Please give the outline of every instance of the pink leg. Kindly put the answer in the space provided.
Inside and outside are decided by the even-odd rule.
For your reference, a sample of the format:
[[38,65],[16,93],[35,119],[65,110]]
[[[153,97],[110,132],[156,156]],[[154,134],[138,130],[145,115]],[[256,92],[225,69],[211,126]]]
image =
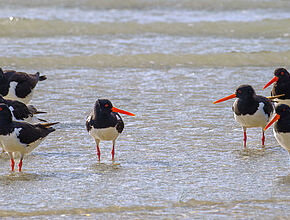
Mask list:
[[265,139],[264,130],[262,128],[262,148],[266,147],[265,146]]
[[246,128],[245,127],[243,128],[244,132],[244,149],[246,149],[246,145],[247,137],[246,132]]
[[11,159],[11,165],[12,173],[14,171],[14,167],[15,163],[12,157]]
[[100,159],[101,153],[100,152],[99,145],[100,141],[98,140],[94,140],[96,141],[97,151],[98,160],[100,163]]
[[19,172],[21,172],[22,166],[22,161],[23,159],[22,156],[18,165],[19,167]]
[[112,161],[114,161],[115,147],[115,141],[113,141],[113,146],[111,154],[112,154]]
[[11,161],[11,167],[12,173],[14,171],[14,167],[15,163],[13,157],[13,153],[9,152],[7,153],[9,154]]

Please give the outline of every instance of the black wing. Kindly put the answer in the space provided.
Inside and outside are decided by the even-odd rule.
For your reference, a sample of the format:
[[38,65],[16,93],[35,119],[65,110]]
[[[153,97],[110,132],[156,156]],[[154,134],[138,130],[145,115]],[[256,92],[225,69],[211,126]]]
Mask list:
[[27,106],[23,103],[19,101],[10,100],[6,100],[6,104],[9,106],[12,106],[14,110],[13,109],[13,114],[16,119],[19,120],[25,120],[23,119],[30,117],[28,116],[32,116],[32,113],[31,115],[30,111]]
[[273,104],[272,101],[271,101],[265,97],[264,96],[260,96],[258,95],[257,97],[259,102],[263,102],[264,104],[264,105],[263,109],[266,114],[270,117],[272,114],[274,110]]
[[22,122],[13,122],[14,126],[14,127],[21,128],[22,128],[19,133],[19,135],[18,137],[22,143],[29,144],[34,142],[38,140],[39,139],[45,138],[48,134],[54,131],[55,131],[55,129],[51,127],[47,127],[41,124],[39,124],[33,125],[28,123]]

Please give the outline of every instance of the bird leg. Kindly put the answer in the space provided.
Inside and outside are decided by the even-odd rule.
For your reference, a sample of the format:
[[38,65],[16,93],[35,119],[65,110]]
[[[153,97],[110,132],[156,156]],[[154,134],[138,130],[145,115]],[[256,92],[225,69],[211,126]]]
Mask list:
[[246,131],[246,127],[243,127],[244,135],[244,149],[246,149],[246,144],[247,138]]
[[115,140],[113,140],[113,146],[111,154],[112,154],[112,161],[114,161],[115,147]]
[[21,172],[22,164],[23,156],[21,155],[20,161],[18,165],[19,167],[19,172]]
[[262,127],[262,148],[266,147],[265,146],[265,140],[264,129]]
[[100,140],[97,140],[96,138],[95,143],[96,141],[97,151],[98,160],[100,163],[100,157],[101,155],[99,147]]
[[14,170],[14,166],[15,164],[12,153],[10,152],[7,153],[9,154],[11,161],[11,167],[12,173]]

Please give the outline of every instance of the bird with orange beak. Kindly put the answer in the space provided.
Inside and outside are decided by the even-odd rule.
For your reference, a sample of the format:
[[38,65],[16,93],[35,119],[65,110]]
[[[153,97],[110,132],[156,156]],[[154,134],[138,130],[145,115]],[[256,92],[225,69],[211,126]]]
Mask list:
[[236,90],[234,94],[227,96],[212,103],[214,104],[219,103],[233,98],[237,98],[233,104],[232,109],[234,113],[234,117],[237,122],[242,126],[244,134],[244,148],[246,148],[247,135],[246,132],[247,128],[258,127],[262,127],[262,147],[266,146],[264,145],[265,141],[264,128],[268,122],[273,113],[273,106],[271,101],[265,97],[256,95],[255,90],[249,85],[240,85]]
[[97,148],[97,154],[99,162],[100,158],[101,152],[100,154],[99,144],[101,140],[109,141],[113,141],[112,155],[112,159],[114,162],[115,148],[115,142],[117,138],[124,128],[124,123],[121,117],[118,113],[125,114],[131,116],[135,116],[134,114],[117,108],[113,106],[111,102],[107,99],[98,99],[95,104],[94,109],[91,114],[87,117],[86,124],[86,128],[89,133],[95,140]]
[[282,104],[278,104],[275,109],[276,114],[273,118],[266,126],[264,129],[266,131],[274,122],[274,127],[273,129],[274,135],[278,143],[285,149],[290,153],[290,108],[288,105]]
[[263,89],[267,88],[269,86],[274,83],[271,93],[272,97],[273,96],[281,95],[282,96],[277,99],[275,99],[275,101],[281,104],[286,104],[290,106],[290,75],[288,71],[284,68],[276,68],[274,72],[274,77],[265,85]]

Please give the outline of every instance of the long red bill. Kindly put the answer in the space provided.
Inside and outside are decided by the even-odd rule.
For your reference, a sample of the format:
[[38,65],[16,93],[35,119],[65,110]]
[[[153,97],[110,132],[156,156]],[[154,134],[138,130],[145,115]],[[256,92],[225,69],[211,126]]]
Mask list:
[[234,98],[236,98],[236,94],[231,94],[233,95],[230,95],[221,99],[220,99],[216,101],[212,103],[214,104],[218,103]]
[[280,115],[276,114],[273,118],[266,126],[264,129],[265,132],[267,128],[268,128],[276,121],[280,118]]
[[124,114],[131,116],[135,116],[136,115],[127,111],[122,110],[114,107],[112,107],[112,111],[115,112],[121,113]]
[[266,88],[273,83],[277,81],[278,81],[278,77],[276,76],[274,76],[271,81],[270,81],[262,88],[265,89]]

